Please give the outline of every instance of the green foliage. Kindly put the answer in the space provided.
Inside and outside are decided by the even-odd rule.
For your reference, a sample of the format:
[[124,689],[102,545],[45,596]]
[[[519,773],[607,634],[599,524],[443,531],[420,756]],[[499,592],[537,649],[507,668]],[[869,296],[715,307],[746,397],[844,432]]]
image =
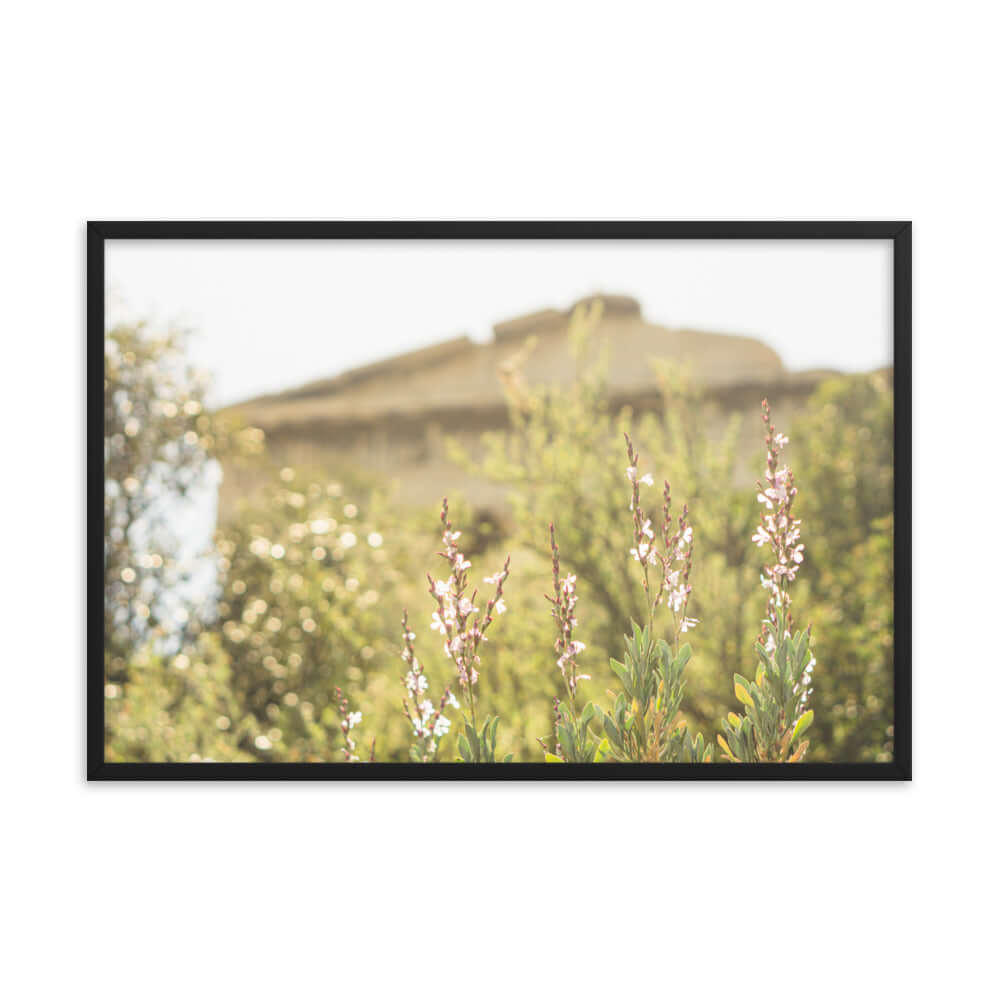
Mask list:
[[[290,760],[327,760],[341,741],[341,722],[335,688],[343,688],[353,703],[385,709],[397,702],[398,680],[372,666],[398,656],[390,637],[395,611],[395,589],[399,576],[387,553],[389,534],[382,523],[345,495],[343,486],[284,468],[277,482],[218,531],[217,544],[221,559],[222,593],[218,609],[222,645],[234,665],[234,692],[248,712],[277,735],[272,752]],[[401,746],[405,729],[401,720],[389,720],[379,739]]]
[[633,622],[631,637],[625,637],[624,663],[611,659],[611,668],[622,683],[611,713],[601,711],[603,727],[610,748],[608,755],[611,759],[634,762],[706,762],[712,757],[702,735],[692,738],[684,721],[677,719],[685,686],[682,674],[693,652],[687,643],[674,655],[665,639],[653,638],[651,627],[641,628]]
[[749,763],[797,762],[804,758],[810,742],[802,737],[813,722],[814,712],[805,708],[809,687],[809,671],[815,662],[811,653],[808,632],[798,632],[790,636],[786,634],[786,617],[779,610],[777,625],[767,620],[764,624],[767,641],[755,643],[755,651],[760,662],[753,682],[736,673],[734,680],[735,695],[744,707],[742,717],[730,712],[722,724],[723,734],[717,737],[725,761]]
[[157,654],[148,646],[136,651],[129,662],[129,681],[125,684],[109,682],[105,687],[106,760],[113,762],[122,761],[138,762],[251,761],[260,757],[259,747],[268,747],[271,743],[254,718],[244,713],[232,689],[232,668],[216,637],[205,634],[188,652],[173,655]]
[[[465,721],[464,732],[459,734],[458,739],[459,760],[468,763],[496,763],[496,747],[499,718],[488,716],[479,732],[471,722]],[[503,757],[502,763],[507,763],[513,759],[513,755],[509,753]]]
[[803,417],[793,425],[793,434],[800,444],[796,466],[801,493],[800,515],[812,527],[807,559],[802,568],[800,597],[815,631],[814,651],[823,671],[813,699],[817,713],[812,735],[811,759],[890,761],[893,749],[893,619],[894,569],[893,469],[893,397],[890,376],[883,372],[832,379],[820,385]]
[[582,763],[594,763],[607,758],[608,744],[593,737],[590,729],[590,724],[599,709],[591,702],[587,702],[578,717],[572,716],[568,718],[557,708],[555,729],[557,738],[556,753],[545,751],[547,761]]

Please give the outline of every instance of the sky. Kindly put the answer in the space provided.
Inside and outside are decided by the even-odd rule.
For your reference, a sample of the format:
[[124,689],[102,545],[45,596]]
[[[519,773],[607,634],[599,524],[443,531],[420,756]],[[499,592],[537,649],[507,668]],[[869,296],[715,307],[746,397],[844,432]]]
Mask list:
[[655,324],[753,336],[777,350],[789,369],[826,368],[860,372],[891,363],[891,243],[885,241],[157,241],[113,240],[105,244],[109,318],[144,318],[158,325],[191,328],[190,354],[194,363],[213,374],[209,403],[221,405],[294,386],[464,333],[485,342],[496,322],[544,308],[565,309],[581,297],[599,292],[630,295],[639,300],[645,319]]

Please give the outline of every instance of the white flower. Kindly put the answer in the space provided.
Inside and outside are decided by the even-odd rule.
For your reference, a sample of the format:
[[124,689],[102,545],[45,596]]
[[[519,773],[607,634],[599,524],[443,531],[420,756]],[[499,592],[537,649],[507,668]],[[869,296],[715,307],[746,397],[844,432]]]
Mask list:
[[422,673],[418,674],[411,672],[406,675],[405,681],[407,689],[414,694],[425,691],[429,685],[427,679]]
[[453,581],[450,577],[448,581],[436,580],[434,586],[434,592],[436,596],[442,597],[450,595],[452,593]]
[[583,651],[586,647],[584,643],[580,641],[574,640],[569,645],[568,650],[571,655],[575,655],[577,653]]
[[494,609],[498,615],[503,614],[506,610],[506,606],[504,601],[502,597],[495,602]]
[[471,567],[471,562],[465,559],[462,553],[456,553],[455,562],[456,569],[460,571],[468,569]]
[[651,539],[655,537],[654,531],[651,526],[651,519],[646,519],[642,527],[641,532],[643,535]]
[[443,635],[447,634],[447,628],[444,620],[443,620],[438,612],[433,612],[432,617],[431,630],[438,631]]
[[449,719],[443,715],[440,715],[435,722],[433,730],[433,736],[436,738],[440,738],[448,732],[451,724]]
[[690,591],[690,587],[683,585],[671,591],[667,600],[668,605],[674,612],[680,612],[687,596]]
[[460,708],[460,705],[454,694],[449,690],[447,696],[447,704],[455,709]]
[[359,710],[348,714],[347,719],[349,729],[352,729],[362,721],[362,714]]
[[626,469],[626,476],[631,482],[653,486],[653,481],[652,476],[648,473],[637,479],[637,467],[631,466]]
[[774,443],[777,448],[782,448],[787,445],[789,440],[787,436],[779,432],[774,435]]
[[695,627],[699,623],[700,619],[690,618],[684,618],[681,623],[680,630],[683,634],[684,633]]
[[504,577],[504,572],[501,570],[490,576],[484,577],[484,582],[488,584],[495,585],[503,581]]
[[630,554],[634,557],[636,561],[642,562],[646,560],[648,556],[650,548],[649,544],[646,542],[640,542],[638,548],[639,549],[634,548],[630,549]]
[[758,526],[755,533],[752,537],[752,540],[760,547],[764,544],[770,542],[770,536],[764,531],[763,526],[759,525]]
[[478,609],[473,606],[471,600],[465,597],[462,597],[459,603],[458,611],[461,615],[466,616],[478,612]]

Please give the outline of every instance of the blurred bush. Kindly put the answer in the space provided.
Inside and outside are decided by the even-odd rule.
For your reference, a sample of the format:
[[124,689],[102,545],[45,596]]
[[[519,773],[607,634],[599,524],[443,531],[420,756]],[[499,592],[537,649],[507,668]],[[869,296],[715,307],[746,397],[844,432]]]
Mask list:
[[804,585],[798,597],[802,620],[813,624],[818,668],[813,704],[816,711],[813,740],[822,747],[825,759],[891,761],[893,746],[893,633],[894,609],[893,392],[888,372],[833,378],[819,388],[793,432],[799,444],[796,470],[800,489],[800,514],[809,533],[809,544],[801,576]]
[[342,739],[334,691],[339,686],[354,707],[378,718],[379,755],[405,747],[406,726],[400,709],[399,608],[396,592],[401,573],[391,556],[402,547],[396,528],[347,495],[343,484],[283,468],[274,484],[252,505],[246,505],[216,533],[223,587],[218,612],[222,647],[233,663],[232,687],[241,704],[269,733],[268,759],[315,760],[332,759]]
[[253,761],[257,747],[270,742],[253,717],[247,714],[233,691],[231,667],[216,635],[204,635],[185,652],[171,655],[154,652],[149,646],[136,650],[129,661],[129,677],[126,683],[107,682],[105,690],[106,759],[111,762],[146,762]]

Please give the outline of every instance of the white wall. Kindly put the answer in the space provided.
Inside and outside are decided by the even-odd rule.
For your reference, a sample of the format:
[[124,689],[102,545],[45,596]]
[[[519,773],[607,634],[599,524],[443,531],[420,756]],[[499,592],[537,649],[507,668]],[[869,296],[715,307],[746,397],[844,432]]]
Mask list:
[[[389,13],[366,6],[22,4],[5,15],[2,317],[7,349],[4,527],[3,857],[5,982],[9,996],[197,997],[527,995],[632,996],[643,983],[657,995],[742,996],[980,996],[991,989],[996,888],[994,743],[996,543],[993,484],[982,462],[995,427],[997,194],[995,16],[987,5],[905,3],[503,6],[408,4]],[[915,218],[915,685],[915,781],[910,785],[740,785],[86,786],[83,778],[82,457],[83,219],[88,218],[525,217],[529,218]],[[746,920],[727,920],[725,899],[742,898]]]

